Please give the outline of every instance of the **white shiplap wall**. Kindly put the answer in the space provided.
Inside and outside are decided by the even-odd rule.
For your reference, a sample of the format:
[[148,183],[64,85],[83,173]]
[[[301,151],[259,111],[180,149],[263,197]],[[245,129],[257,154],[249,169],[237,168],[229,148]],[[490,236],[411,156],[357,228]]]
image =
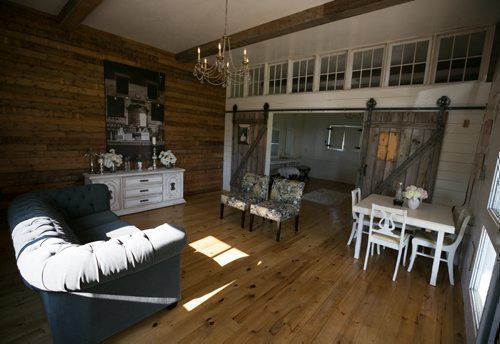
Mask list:
[[[467,191],[467,187],[471,176],[475,155],[484,117],[484,110],[455,110],[449,112],[446,125],[436,180],[433,203],[460,205],[464,203]],[[468,127],[464,126],[464,121],[469,121]]]

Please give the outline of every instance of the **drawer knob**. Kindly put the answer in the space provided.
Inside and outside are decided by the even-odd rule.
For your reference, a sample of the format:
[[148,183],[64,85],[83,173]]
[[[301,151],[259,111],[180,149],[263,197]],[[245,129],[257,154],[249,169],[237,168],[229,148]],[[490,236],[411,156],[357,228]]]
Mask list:
[[143,192],[147,192],[150,190],[148,189],[141,189],[143,190],[138,191],[142,193]]
[[175,189],[175,183],[171,182],[173,183],[170,183],[170,187],[171,191],[174,191]]
[[140,200],[140,203],[148,202],[150,200],[146,199],[142,199],[144,200]]
[[150,180],[148,179],[141,179],[140,182],[147,182]]

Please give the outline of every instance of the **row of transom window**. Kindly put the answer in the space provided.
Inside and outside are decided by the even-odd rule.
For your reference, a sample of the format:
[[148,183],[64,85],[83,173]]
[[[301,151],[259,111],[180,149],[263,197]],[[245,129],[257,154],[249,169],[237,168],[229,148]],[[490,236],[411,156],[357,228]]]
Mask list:
[[296,60],[265,64],[251,67],[248,82],[230,86],[229,97],[253,96],[320,91],[333,91],[337,90],[389,86],[418,85],[432,83],[462,82],[481,79],[486,72],[485,57],[491,46],[487,42],[491,29],[483,28],[464,32],[442,35],[403,42],[389,43],[370,47],[336,52],[325,55]]

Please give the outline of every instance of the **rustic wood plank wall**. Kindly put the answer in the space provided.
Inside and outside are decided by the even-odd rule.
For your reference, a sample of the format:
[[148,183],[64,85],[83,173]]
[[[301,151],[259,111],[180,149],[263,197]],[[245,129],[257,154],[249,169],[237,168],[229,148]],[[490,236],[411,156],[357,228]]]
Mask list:
[[14,195],[35,189],[79,184],[83,184],[82,173],[86,171],[88,164],[80,153],[91,147],[97,151],[105,150],[105,108],[103,59],[166,73],[165,113],[165,135],[168,148],[172,149],[178,158],[178,166],[186,169],[184,191],[188,194],[220,189],[222,181],[225,93],[223,89],[200,84],[192,75],[192,64],[177,62],[170,53],[83,26],[69,33],[61,29],[54,17],[30,11],[2,1],[0,5],[0,106],[1,121],[0,130],[0,193],[2,201],[0,208],[4,210],[8,202]]

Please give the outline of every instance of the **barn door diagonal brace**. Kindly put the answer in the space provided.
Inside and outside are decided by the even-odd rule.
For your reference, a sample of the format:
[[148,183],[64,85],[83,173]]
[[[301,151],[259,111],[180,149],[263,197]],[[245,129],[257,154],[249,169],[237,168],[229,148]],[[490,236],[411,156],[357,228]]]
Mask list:
[[[446,96],[442,96],[437,101],[437,105],[439,106],[439,110],[437,118],[437,126],[436,130],[429,140],[423,144],[404,162],[389,174],[387,178],[376,185],[374,192],[377,193],[381,193],[385,190],[392,187],[397,178],[409,168],[413,162],[420,158],[431,149],[435,147],[439,150],[444,136],[445,122],[445,114],[450,104],[450,99]],[[432,197],[435,178],[431,178],[433,184],[428,186],[430,199]],[[432,172],[434,176],[437,172],[437,165]]]

